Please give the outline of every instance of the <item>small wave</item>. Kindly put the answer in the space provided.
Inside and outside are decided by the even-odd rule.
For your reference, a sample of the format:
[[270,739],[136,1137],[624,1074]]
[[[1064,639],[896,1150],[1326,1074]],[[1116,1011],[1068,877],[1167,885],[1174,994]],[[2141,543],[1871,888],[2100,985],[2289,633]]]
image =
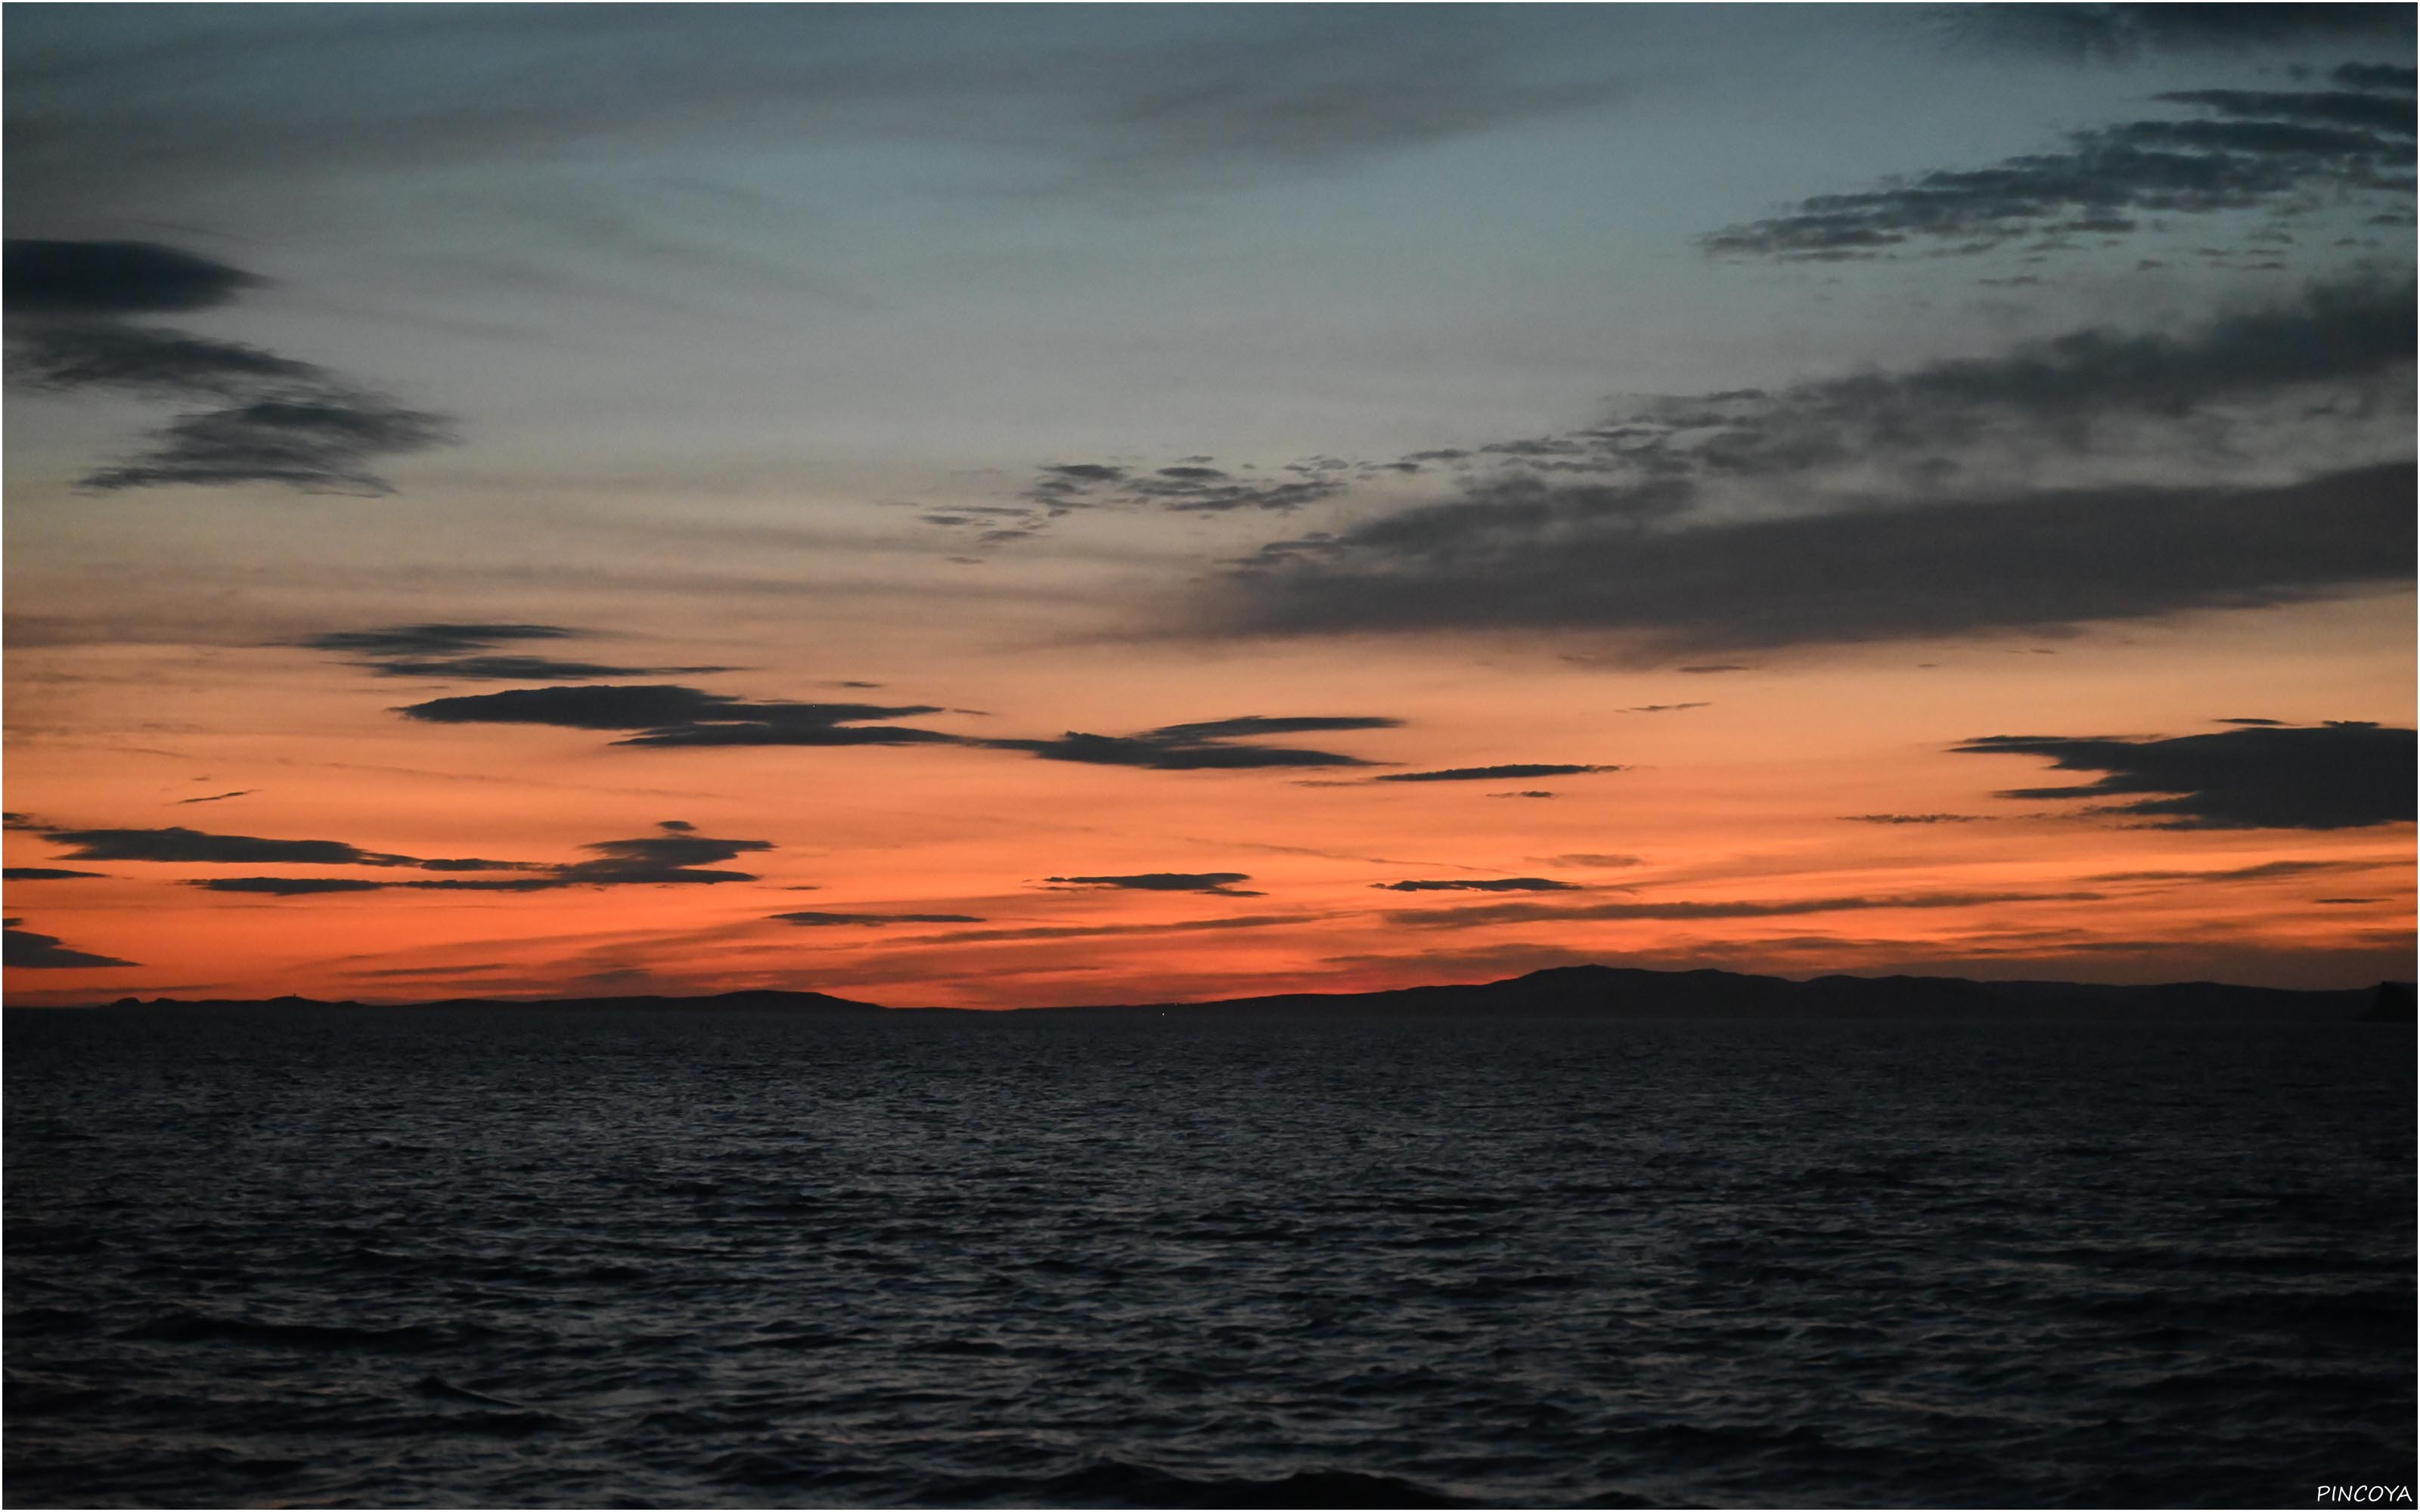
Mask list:
[[458,1386],[432,1374],[416,1381],[413,1388],[423,1396],[441,1399],[453,1400],[520,1411],[529,1411],[526,1404],[490,1396],[467,1388]]
[[1006,1500],[1049,1505],[1117,1505],[1263,1508],[1286,1507],[1353,1508],[1466,1506],[1478,1504],[1397,1477],[1337,1470],[1298,1471],[1275,1479],[1194,1477],[1111,1459],[1056,1475],[1041,1477],[969,1477],[927,1488],[916,1500],[925,1504],[959,1504],[970,1502]]
[[318,1348],[360,1348],[398,1351],[434,1349],[452,1341],[447,1331],[424,1324],[385,1328],[271,1321],[240,1318],[220,1318],[179,1309],[115,1335],[122,1339],[180,1343],[222,1342]]

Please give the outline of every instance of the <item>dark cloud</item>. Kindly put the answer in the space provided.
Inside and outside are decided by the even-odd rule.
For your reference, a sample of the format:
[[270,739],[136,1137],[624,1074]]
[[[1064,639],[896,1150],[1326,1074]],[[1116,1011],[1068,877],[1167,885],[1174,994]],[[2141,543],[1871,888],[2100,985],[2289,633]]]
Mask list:
[[490,649],[501,643],[522,640],[568,639],[582,632],[560,626],[532,624],[429,623],[389,626],[371,630],[327,632],[295,643],[313,649],[362,655],[375,659],[444,657]]
[[307,492],[373,496],[393,492],[392,486],[368,469],[380,456],[427,449],[452,440],[443,416],[397,408],[367,395],[329,391],[302,396],[271,398],[178,418],[163,430],[152,448],[120,464],[97,470],[81,481],[84,487],[105,491],[172,485],[218,486],[256,482],[278,483]]
[[2286,92],[2210,89],[2165,93],[2156,99],[2195,105],[2232,117],[2259,117],[2345,126],[2364,131],[2412,136],[2414,131],[2415,104],[2412,99],[2351,90]]
[[1118,483],[1126,476],[1127,470],[1122,467],[1105,464],[1079,463],[1047,465],[1040,470],[1045,478],[1083,487],[1101,486]]
[[540,878],[476,884],[414,881],[349,882],[341,887],[320,885],[329,879],[224,878],[194,884],[224,891],[287,892],[369,890],[374,887],[469,887],[519,890],[551,885],[564,869],[539,864],[471,857],[426,859],[399,854],[369,852],[347,842],[317,840],[294,841],[205,833],[178,825],[161,828],[78,830],[44,827],[39,831],[54,843],[68,847],[67,858],[223,865],[290,864],[411,869],[442,872],[505,872],[545,874]]
[[559,885],[701,884],[758,880],[752,873],[705,869],[708,864],[733,859],[744,853],[769,851],[774,846],[767,841],[721,839],[697,835],[690,825],[677,823],[659,826],[663,833],[648,837],[596,842],[582,848],[597,854],[597,858],[557,868],[552,876]]
[[[368,878],[334,878],[331,876],[214,876],[188,880],[184,885],[216,893],[263,893],[271,898],[307,898],[318,893],[551,893],[556,887],[570,887],[577,884],[567,880],[562,866],[541,866],[547,876],[521,876],[465,881],[460,878],[409,878],[405,881],[372,881]],[[672,881],[756,881],[736,870]]]
[[1387,774],[1371,779],[1374,782],[1420,782],[1486,780],[1577,775],[1622,770],[1618,765],[1546,764],[1510,764],[1495,765]]
[[537,724],[582,730],[640,732],[617,744],[646,747],[898,745],[955,742],[959,737],[915,728],[868,724],[863,721],[943,712],[937,706],[849,703],[753,702],[679,685],[601,685],[519,689],[440,699],[399,709],[408,717],[427,722]]
[[939,706],[847,703],[753,702],[679,685],[601,685],[517,689],[441,699],[400,708],[407,718],[443,723],[525,723],[587,730],[639,732],[616,744],[645,747],[782,746],[829,747],[944,744],[1024,753],[1048,760],[1170,770],[1368,765],[1362,758],[1314,749],[1249,743],[1255,738],[1315,732],[1392,728],[1401,721],[1369,717],[1249,717],[1172,725],[1121,737],[1069,732],[1055,739],[980,738],[864,721],[942,713]]
[[1044,879],[1049,884],[1060,887],[1163,892],[1196,892],[1236,897],[1258,897],[1265,894],[1232,886],[1250,879],[1249,874],[1222,872],[1203,873],[1153,872],[1137,874],[1079,876],[1054,876]]
[[1616,712],[1636,713],[1650,713],[1677,712],[1712,706],[1708,702],[1685,702],[1653,704],[1625,708]]
[[804,927],[850,926],[878,927],[902,924],[944,923],[974,923],[985,922],[981,917],[949,914],[880,913],[847,913],[802,911],[772,915],[770,918]]
[[12,881],[57,880],[103,877],[108,874],[68,869],[30,866],[0,868],[0,880]]
[[411,856],[367,852],[347,842],[317,840],[293,841],[204,833],[178,825],[159,828],[72,829],[47,828],[41,831],[50,841],[69,848],[65,854],[68,859],[182,863],[349,865],[397,867],[416,864]]
[[1371,885],[1377,889],[1404,892],[1443,891],[1526,892],[1581,890],[1575,884],[1533,877],[1442,880],[1409,880]]
[[1072,731],[1054,740],[992,739],[967,742],[988,748],[1022,751],[1048,760],[1165,770],[1186,770],[1357,766],[1370,764],[1362,758],[1315,749],[1234,743],[1253,737],[1321,732],[1396,728],[1402,721],[1379,717],[1241,717],[1226,719],[1172,725],[1125,736],[1105,736]]
[[1689,674],[1715,674],[1756,670],[1748,665],[1733,663],[1685,665],[1673,669],[1678,672]]
[[1968,43],[2015,48],[2079,62],[2122,63],[2157,54],[2263,50],[2315,44],[2409,38],[2412,25],[2410,7],[2397,5],[2261,3],[2002,4],[1961,7],[1952,14],[1951,36]]
[[2001,796],[2038,799],[2124,799],[2095,811],[2145,817],[2163,828],[2292,828],[2323,830],[2410,822],[2415,817],[2415,732],[2356,721],[2308,727],[2241,727],[2212,733],[2164,738],[2001,735],[1978,738],[1952,748],[1963,753],[2043,757],[2058,769],[2103,773],[2091,783],[2007,791]]
[[4,251],[7,313],[87,316],[196,311],[221,305],[261,280],[240,270],[163,245],[123,241],[72,241],[9,239]]
[[496,654],[496,648],[516,641],[558,641],[584,633],[554,625],[391,625],[383,629],[341,629],[294,642],[316,651],[336,651],[388,677],[449,677],[474,682],[579,682],[596,677],[658,677],[727,671],[732,668],[638,668],[524,654]]
[[5,949],[6,966],[40,969],[92,968],[133,965],[137,963],[65,948],[57,937],[18,928],[21,920],[10,918],[0,930],[0,949]]
[[228,800],[253,795],[257,790],[238,790],[219,794],[178,800],[175,800],[174,806],[182,806]]
[[1479,627],[1579,627],[1636,633],[1643,659],[1695,651],[2048,629],[2206,609],[2281,605],[2410,581],[2414,538],[2412,466],[2399,463],[2342,472],[2283,487],[2107,487],[2024,494],[1993,501],[1883,507],[1655,531],[1580,515],[1549,527],[1495,535],[1446,516],[1427,537],[1404,535],[1412,521],[1397,517],[1396,545],[1347,540],[1349,549],[1273,570],[1236,574],[1221,609],[1234,628],[1264,632]]
[[[522,863],[470,858],[416,859],[390,856],[369,864],[409,865],[424,871],[450,872],[508,872],[524,874],[503,877],[383,879],[354,879],[264,876],[197,879],[187,884],[209,890],[286,897],[379,890],[522,893],[584,887],[721,884],[760,880],[753,872],[714,869],[712,864],[773,848],[771,841],[700,836],[685,822],[665,821],[653,835],[596,842],[582,846],[594,858],[563,864]],[[246,859],[311,859],[298,856],[264,856]]]
[[2211,408],[2310,386],[2338,387],[2347,404],[2383,403],[2390,385],[2408,386],[2420,299],[2413,284],[2353,279],[2315,285],[2270,305],[2227,312],[2182,332],[2125,332],[2091,327],[1982,358],[1947,360],[1898,373],[1868,373],[1796,384],[1773,393],[1667,399],[1623,422],[1623,455],[1667,469],[1688,467],[1700,476],[1788,474],[1847,459],[1896,454],[1930,458],[1938,449],[2009,433],[2081,451],[2097,443],[2094,424],[2133,416],[2174,420],[2208,414]]
[[242,344],[200,337],[171,330],[100,321],[30,323],[19,332],[9,373],[20,380],[53,389],[107,388],[152,398],[227,397],[256,392],[264,385],[319,382],[325,370]]
[[558,626],[536,625],[487,625],[437,623],[319,635],[297,643],[310,648],[354,655],[358,662],[385,675],[418,678],[501,681],[579,681],[608,677],[710,673],[732,670],[724,667],[633,667],[566,660],[540,656],[479,654],[516,640],[566,639],[582,633]]
[[2136,230],[2136,216],[2177,216],[2266,208],[2290,217],[2311,193],[2408,194],[2412,154],[2410,108],[2382,99],[2368,106],[2333,102],[2340,92],[2289,93],[2212,90],[2171,93],[2163,100],[2217,111],[2222,119],[2145,120],[2067,132],[2067,149],[2009,158],[1984,168],[1934,170],[1887,180],[1878,189],[1809,197],[1779,215],[1726,228],[1699,238],[1700,248],[1716,256],[1828,261],[1871,259],[1921,246],[1969,254],[2025,238],[2035,252],[2065,250],[2074,235],[2116,235]]
[[280,484],[308,492],[379,495],[393,490],[371,468],[380,458],[427,449],[453,440],[447,417],[401,407],[318,365],[289,359],[247,345],[126,322],[124,315],[215,307],[257,280],[234,269],[165,247],[126,242],[10,241],[8,250],[8,278],[12,378],[61,392],[101,390],[208,405],[181,414],[155,432],[147,450],[84,476],[79,486],[102,491],[176,485]]
[[1999,892],[1828,897],[1771,901],[1610,903],[1573,905],[1521,903],[1387,913],[1389,923],[1413,928],[1462,928],[1545,921],[1581,921],[1631,919],[1672,921],[1766,918],[1872,910],[1960,908],[2032,902],[2101,901],[2105,895],[2088,890],[2042,893]]
[[185,885],[218,892],[284,897],[375,891],[386,889],[390,884],[380,881],[355,879],[307,877],[244,876],[194,879]]
[[1533,860],[1543,859],[1548,865],[1597,868],[1625,868],[1642,864],[1642,856],[1622,854],[1586,853],[1572,853],[1544,858],[1528,857]]

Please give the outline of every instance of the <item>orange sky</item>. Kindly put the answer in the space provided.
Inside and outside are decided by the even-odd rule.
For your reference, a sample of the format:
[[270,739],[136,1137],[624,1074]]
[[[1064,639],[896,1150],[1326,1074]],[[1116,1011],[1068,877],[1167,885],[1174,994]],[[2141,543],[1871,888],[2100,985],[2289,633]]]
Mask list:
[[[342,840],[367,852],[555,863],[678,819],[705,835],[771,842],[733,861],[759,881],[487,893],[388,890],[283,898],[213,893],[187,885],[216,874],[394,879],[391,867],[74,861],[40,832],[8,833],[8,863],[103,872],[102,877],[11,882],[9,910],[71,948],[141,964],[8,975],[13,1001],[95,1001],[126,993],[407,1000],[433,995],[802,987],[895,1004],[977,1006],[1160,999],[1486,978],[1580,959],[1812,974],[1905,970],[2144,981],[2198,976],[2296,985],[2352,985],[2392,975],[2412,947],[2410,826],[2312,832],[2152,829],[2092,814],[2095,805],[1993,796],[2045,779],[2037,759],[1951,753],[1957,739],[2036,728],[2135,734],[2192,733],[2221,709],[2283,719],[2410,719],[2411,648],[2389,628],[2409,603],[2334,605],[2260,618],[2217,615],[2154,633],[1862,650],[1707,674],[1607,669],[1542,645],[1469,640],[1224,645],[1063,644],[1046,657],[908,649],[917,684],[854,695],[990,709],[923,721],[954,733],[1118,733],[1233,714],[1327,710],[1398,717],[1401,727],[1321,734],[1319,748],[1385,764],[1366,768],[1141,771],[952,748],[634,749],[584,730],[417,724],[389,711],[455,686],[405,684],[296,648],[12,650],[10,808],[57,829],[181,825],[213,835]],[[669,656],[752,669],[700,681],[786,694],[872,669],[857,661],[768,670],[789,646],[699,630]],[[1381,784],[1379,774],[1541,761],[1621,768],[1549,779]],[[1225,894],[1053,887],[1047,877],[1242,872]],[[1379,890],[1376,884],[1498,878],[1559,881],[1557,891]],[[795,925],[773,914],[959,915],[975,922]],[[1765,916],[1652,918],[1655,904],[1785,906]],[[636,638],[597,637],[595,655],[664,657]],[[1584,917],[1605,905],[1643,905],[1651,917]],[[1853,815],[1970,815],[1892,825]]]

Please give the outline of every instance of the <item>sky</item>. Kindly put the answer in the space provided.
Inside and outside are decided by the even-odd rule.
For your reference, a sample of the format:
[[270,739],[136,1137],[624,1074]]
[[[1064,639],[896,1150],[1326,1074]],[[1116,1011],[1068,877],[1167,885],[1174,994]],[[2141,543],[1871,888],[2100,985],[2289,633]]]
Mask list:
[[2414,974],[2414,13],[2409,6],[194,7],[12,4],[5,11],[7,993],[18,1004],[292,995],[363,1002],[799,988],[907,1007],[1142,1002],[1491,980],[1558,964],[2345,987]]

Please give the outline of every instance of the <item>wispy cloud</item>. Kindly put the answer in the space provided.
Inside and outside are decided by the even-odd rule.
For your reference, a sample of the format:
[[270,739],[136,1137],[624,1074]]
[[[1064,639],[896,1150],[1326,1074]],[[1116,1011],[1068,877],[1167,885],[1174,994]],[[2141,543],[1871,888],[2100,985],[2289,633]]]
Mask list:
[[995,739],[971,742],[992,749],[1022,751],[1047,760],[1163,770],[1201,770],[1358,766],[1370,764],[1364,758],[1311,748],[1253,744],[1258,738],[1309,733],[1398,728],[1401,720],[1377,717],[1247,717],[1166,726],[1130,735],[1108,736],[1072,731],[1051,740]]
[[349,655],[361,665],[389,676],[476,681],[568,682],[628,676],[704,674],[732,670],[715,666],[655,667],[616,665],[577,661],[526,654],[494,654],[498,646],[517,641],[562,640],[582,634],[561,626],[527,624],[458,624],[436,623],[390,626],[367,631],[329,632],[298,642],[310,648]]
[[399,709],[406,717],[425,722],[537,724],[582,730],[638,732],[617,744],[644,747],[838,746],[887,746],[953,742],[960,738],[929,730],[867,722],[943,712],[939,706],[752,702],[679,685],[602,685],[518,689],[439,699]]
[[2290,219],[2312,194],[2372,195],[2382,205],[2410,192],[2414,108],[2409,95],[2336,91],[2188,90],[2161,95],[2163,101],[2209,111],[2219,118],[2143,119],[2069,132],[2064,149],[2017,156],[1980,168],[1934,170],[1889,180],[1875,189],[1814,196],[1776,216],[1726,228],[1701,238],[1700,246],[1714,255],[1837,261],[1889,256],[1920,246],[1967,253],[2024,239],[2034,252],[2067,250],[2066,237],[2120,235],[2137,230],[2140,218],[2263,208]]
[[1623,770],[1621,766],[1600,764],[1543,764],[1528,763],[1383,774],[1369,780],[1388,783],[1500,780],[1581,775]]
[[128,321],[126,316],[214,309],[261,281],[249,273],[173,248],[129,241],[10,240],[7,249],[12,377],[58,392],[101,390],[208,405],[180,415],[154,433],[147,449],[85,475],[80,486],[99,492],[175,485],[216,486],[271,482],[309,492],[378,495],[393,489],[371,467],[380,458],[432,448],[454,439],[446,416],[406,409],[324,368],[243,345]]

